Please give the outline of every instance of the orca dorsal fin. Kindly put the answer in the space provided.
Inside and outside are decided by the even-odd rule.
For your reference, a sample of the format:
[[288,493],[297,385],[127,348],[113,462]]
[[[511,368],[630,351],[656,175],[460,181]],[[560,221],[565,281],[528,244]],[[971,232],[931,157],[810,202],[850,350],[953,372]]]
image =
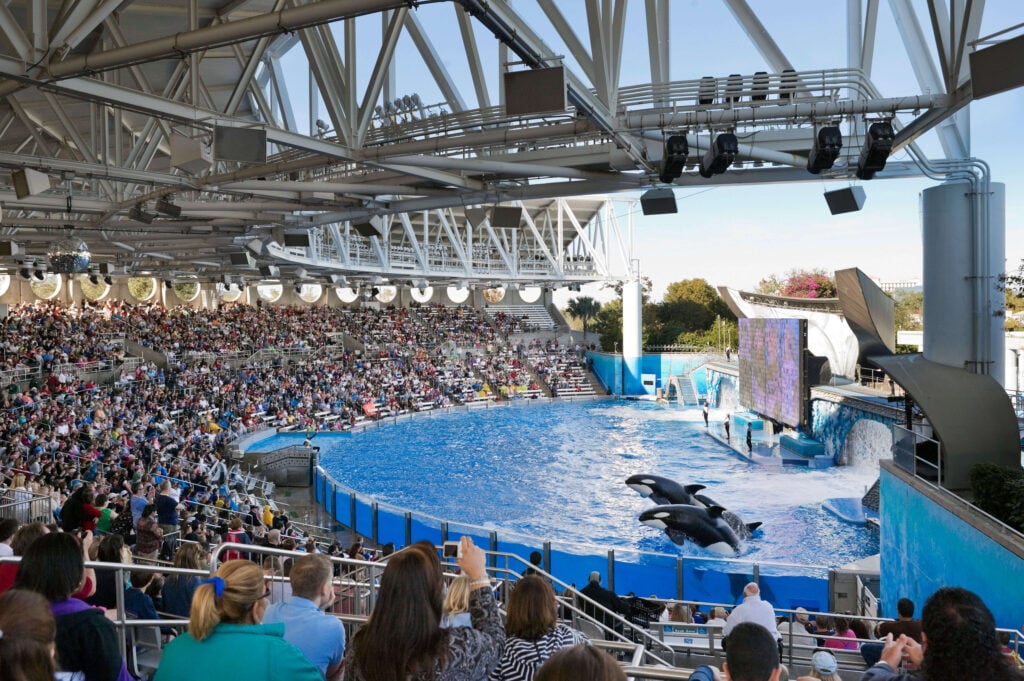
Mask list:
[[747,529],[752,533],[760,527],[764,523],[760,522],[755,522],[746,524]]
[[684,487],[684,489],[687,493],[692,495],[695,494],[701,490],[706,489],[706,486],[698,484],[692,484]]
[[720,506],[710,506],[705,509],[709,516],[714,518],[718,518],[722,516],[726,509]]

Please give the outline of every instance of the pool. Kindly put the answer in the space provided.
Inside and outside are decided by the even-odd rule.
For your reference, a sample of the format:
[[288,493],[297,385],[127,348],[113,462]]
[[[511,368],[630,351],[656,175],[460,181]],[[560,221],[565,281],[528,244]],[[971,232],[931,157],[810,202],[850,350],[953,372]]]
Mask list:
[[[466,410],[411,419],[357,433],[320,433],[313,442],[320,447],[320,466],[338,482],[382,502],[441,519],[537,539],[595,545],[608,549],[701,557],[711,555],[695,544],[675,545],[659,530],[639,525],[637,515],[653,504],[625,486],[622,481],[635,473],[655,473],[681,482],[706,484],[705,493],[749,522],[760,521],[764,524],[737,556],[745,561],[776,561],[812,566],[838,566],[878,552],[878,532],[843,522],[820,508],[825,498],[861,496],[878,476],[878,463],[814,470],[759,466],[744,462],[706,434],[700,411],[640,402],[605,400],[579,403],[526,403],[509,408]],[[268,451],[302,439],[303,435],[283,434],[259,443],[258,451]],[[712,414],[712,427],[721,422],[721,415]]]

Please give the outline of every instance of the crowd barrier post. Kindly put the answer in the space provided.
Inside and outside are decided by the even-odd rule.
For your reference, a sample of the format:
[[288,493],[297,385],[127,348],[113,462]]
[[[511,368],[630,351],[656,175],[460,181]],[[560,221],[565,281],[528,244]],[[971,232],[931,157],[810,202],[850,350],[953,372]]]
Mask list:
[[441,521],[441,538],[442,544],[448,540],[449,532],[448,521]]
[[614,586],[615,580],[615,553],[614,549],[609,549],[607,553],[607,561],[608,565],[607,570],[607,588],[612,591],[616,590]]
[[371,538],[375,543],[379,543],[379,517],[378,519],[379,509],[378,502],[374,501],[371,504]]
[[492,568],[497,568],[498,535],[496,531],[491,531],[489,534],[489,539],[490,545],[489,549],[491,553],[490,559]]
[[552,571],[551,560],[551,541],[544,541],[542,545],[542,559],[543,569],[549,573]]
[[409,546],[412,542],[412,513],[407,511],[404,514],[404,530],[405,538],[404,545]]
[[350,492],[349,497],[351,528],[354,532],[358,532],[357,523],[357,509],[356,496],[355,492]]
[[677,599],[682,601],[684,598],[684,558],[680,555],[676,560],[676,577]]

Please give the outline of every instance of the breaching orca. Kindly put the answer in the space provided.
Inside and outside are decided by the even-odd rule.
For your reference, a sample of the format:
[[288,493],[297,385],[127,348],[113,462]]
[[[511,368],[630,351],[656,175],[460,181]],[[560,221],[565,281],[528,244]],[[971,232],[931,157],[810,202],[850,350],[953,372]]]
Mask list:
[[645,498],[649,498],[657,504],[661,505],[680,504],[695,506],[705,506],[702,502],[693,495],[706,488],[698,484],[689,485],[685,487],[670,479],[655,475],[640,474],[631,476],[625,480],[625,484]]
[[[687,505],[703,508],[722,507],[708,496],[698,493],[707,487],[697,484],[683,486],[673,480],[658,475],[640,474],[626,478],[625,484],[645,498],[649,498],[658,505]],[[762,522],[746,523],[734,513],[722,508],[721,517],[727,522],[736,534],[744,539],[749,538],[751,532],[761,526]]]
[[722,517],[723,508],[715,506],[709,508],[675,504],[658,506],[644,511],[639,515],[639,521],[647,526],[663,529],[673,542],[681,545],[685,540],[689,540],[714,553],[725,556],[733,556],[741,549],[741,539],[728,523]]

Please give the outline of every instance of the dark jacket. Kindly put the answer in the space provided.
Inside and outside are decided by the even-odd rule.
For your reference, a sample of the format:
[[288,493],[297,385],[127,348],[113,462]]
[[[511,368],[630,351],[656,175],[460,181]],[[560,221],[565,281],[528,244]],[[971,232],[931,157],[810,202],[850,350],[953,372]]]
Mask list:
[[132,677],[128,673],[121,657],[116,630],[100,609],[90,607],[76,598],[50,604],[56,621],[56,645],[58,665],[61,670],[83,673],[86,681],[130,681]]

